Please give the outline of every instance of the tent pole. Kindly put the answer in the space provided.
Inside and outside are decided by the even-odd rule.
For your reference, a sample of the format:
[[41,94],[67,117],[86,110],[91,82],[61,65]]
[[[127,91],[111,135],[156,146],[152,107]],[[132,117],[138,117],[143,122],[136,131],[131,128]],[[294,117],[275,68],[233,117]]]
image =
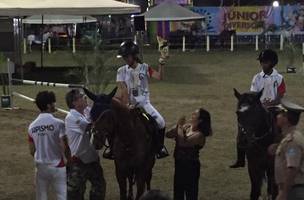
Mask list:
[[43,35],[44,29],[43,31],[44,27],[44,17],[42,14],[41,17],[42,22],[41,26],[42,24],[41,29],[41,68],[43,68]]
[[[21,37],[22,39],[22,26],[21,17],[18,16],[18,17],[13,18],[14,36],[14,49],[15,47],[14,54],[14,63],[20,66],[22,66],[22,49],[21,51],[22,47],[21,46],[22,42]],[[20,71],[21,79],[23,79],[23,69],[24,68],[20,67],[21,70]]]

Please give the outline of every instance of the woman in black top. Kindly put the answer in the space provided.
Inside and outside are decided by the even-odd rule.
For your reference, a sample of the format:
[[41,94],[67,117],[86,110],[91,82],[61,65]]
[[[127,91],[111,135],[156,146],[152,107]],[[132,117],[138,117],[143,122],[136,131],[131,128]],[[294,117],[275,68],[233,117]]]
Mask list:
[[198,200],[198,189],[200,173],[200,169],[199,152],[204,146],[206,141],[206,137],[212,134],[210,113],[206,110],[201,108],[192,113],[190,123],[186,123],[186,117],[179,118],[176,126],[165,134],[169,138],[174,138],[176,142],[174,153],[175,163],[174,186],[174,200],[184,200],[186,196],[186,200]]

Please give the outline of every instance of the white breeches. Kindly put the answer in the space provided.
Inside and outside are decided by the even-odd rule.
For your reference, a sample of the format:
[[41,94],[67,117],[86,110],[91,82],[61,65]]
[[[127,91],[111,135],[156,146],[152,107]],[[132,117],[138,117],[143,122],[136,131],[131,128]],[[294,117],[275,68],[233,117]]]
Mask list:
[[57,200],[66,200],[67,198],[67,182],[66,171],[66,167],[55,167],[47,165],[37,164],[36,169],[36,200],[47,200],[48,198],[48,189],[49,189],[51,185],[53,189]]
[[165,128],[165,121],[164,119],[160,114],[150,103],[147,103],[142,106],[146,112],[152,116],[156,121],[159,127],[159,129],[161,129]]

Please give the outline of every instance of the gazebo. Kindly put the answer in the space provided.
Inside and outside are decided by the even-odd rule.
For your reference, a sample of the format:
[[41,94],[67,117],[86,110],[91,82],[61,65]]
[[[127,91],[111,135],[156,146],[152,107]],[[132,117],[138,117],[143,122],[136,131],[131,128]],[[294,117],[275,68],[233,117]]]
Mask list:
[[[27,16],[40,15],[44,18],[43,16],[48,15],[79,15],[83,16],[90,15],[98,15],[121,14],[134,14],[140,12],[140,7],[136,5],[129,4],[116,1],[112,0],[72,0],[74,1],[66,0],[39,0],[41,1],[33,0],[0,0],[0,16],[13,17],[14,19],[15,46],[15,53],[16,57],[15,62],[21,65],[21,50],[20,46],[21,36],[22,19]],[[43,53],[41,53],[41,61],[43,57]]]

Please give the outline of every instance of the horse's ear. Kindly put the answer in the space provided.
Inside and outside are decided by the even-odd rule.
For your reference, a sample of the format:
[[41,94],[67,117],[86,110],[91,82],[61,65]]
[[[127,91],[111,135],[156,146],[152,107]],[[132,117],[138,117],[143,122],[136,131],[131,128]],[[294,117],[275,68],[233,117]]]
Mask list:
[[113,98],[117,91],[117,87],[115,87],[112,91],[112,92],[107,95],[112,99]]
[[235,97],[238,99],[240,99],[241,95],[237,90],[238,89],[233,88]]
[[261,98],[263,94],[264,88],[259,92],[257,94],[257,98],[260,99]]
[[95,102],[97,98],[97,96],[86,88],[84,87],[83,89],[85,94],[93,101]]

